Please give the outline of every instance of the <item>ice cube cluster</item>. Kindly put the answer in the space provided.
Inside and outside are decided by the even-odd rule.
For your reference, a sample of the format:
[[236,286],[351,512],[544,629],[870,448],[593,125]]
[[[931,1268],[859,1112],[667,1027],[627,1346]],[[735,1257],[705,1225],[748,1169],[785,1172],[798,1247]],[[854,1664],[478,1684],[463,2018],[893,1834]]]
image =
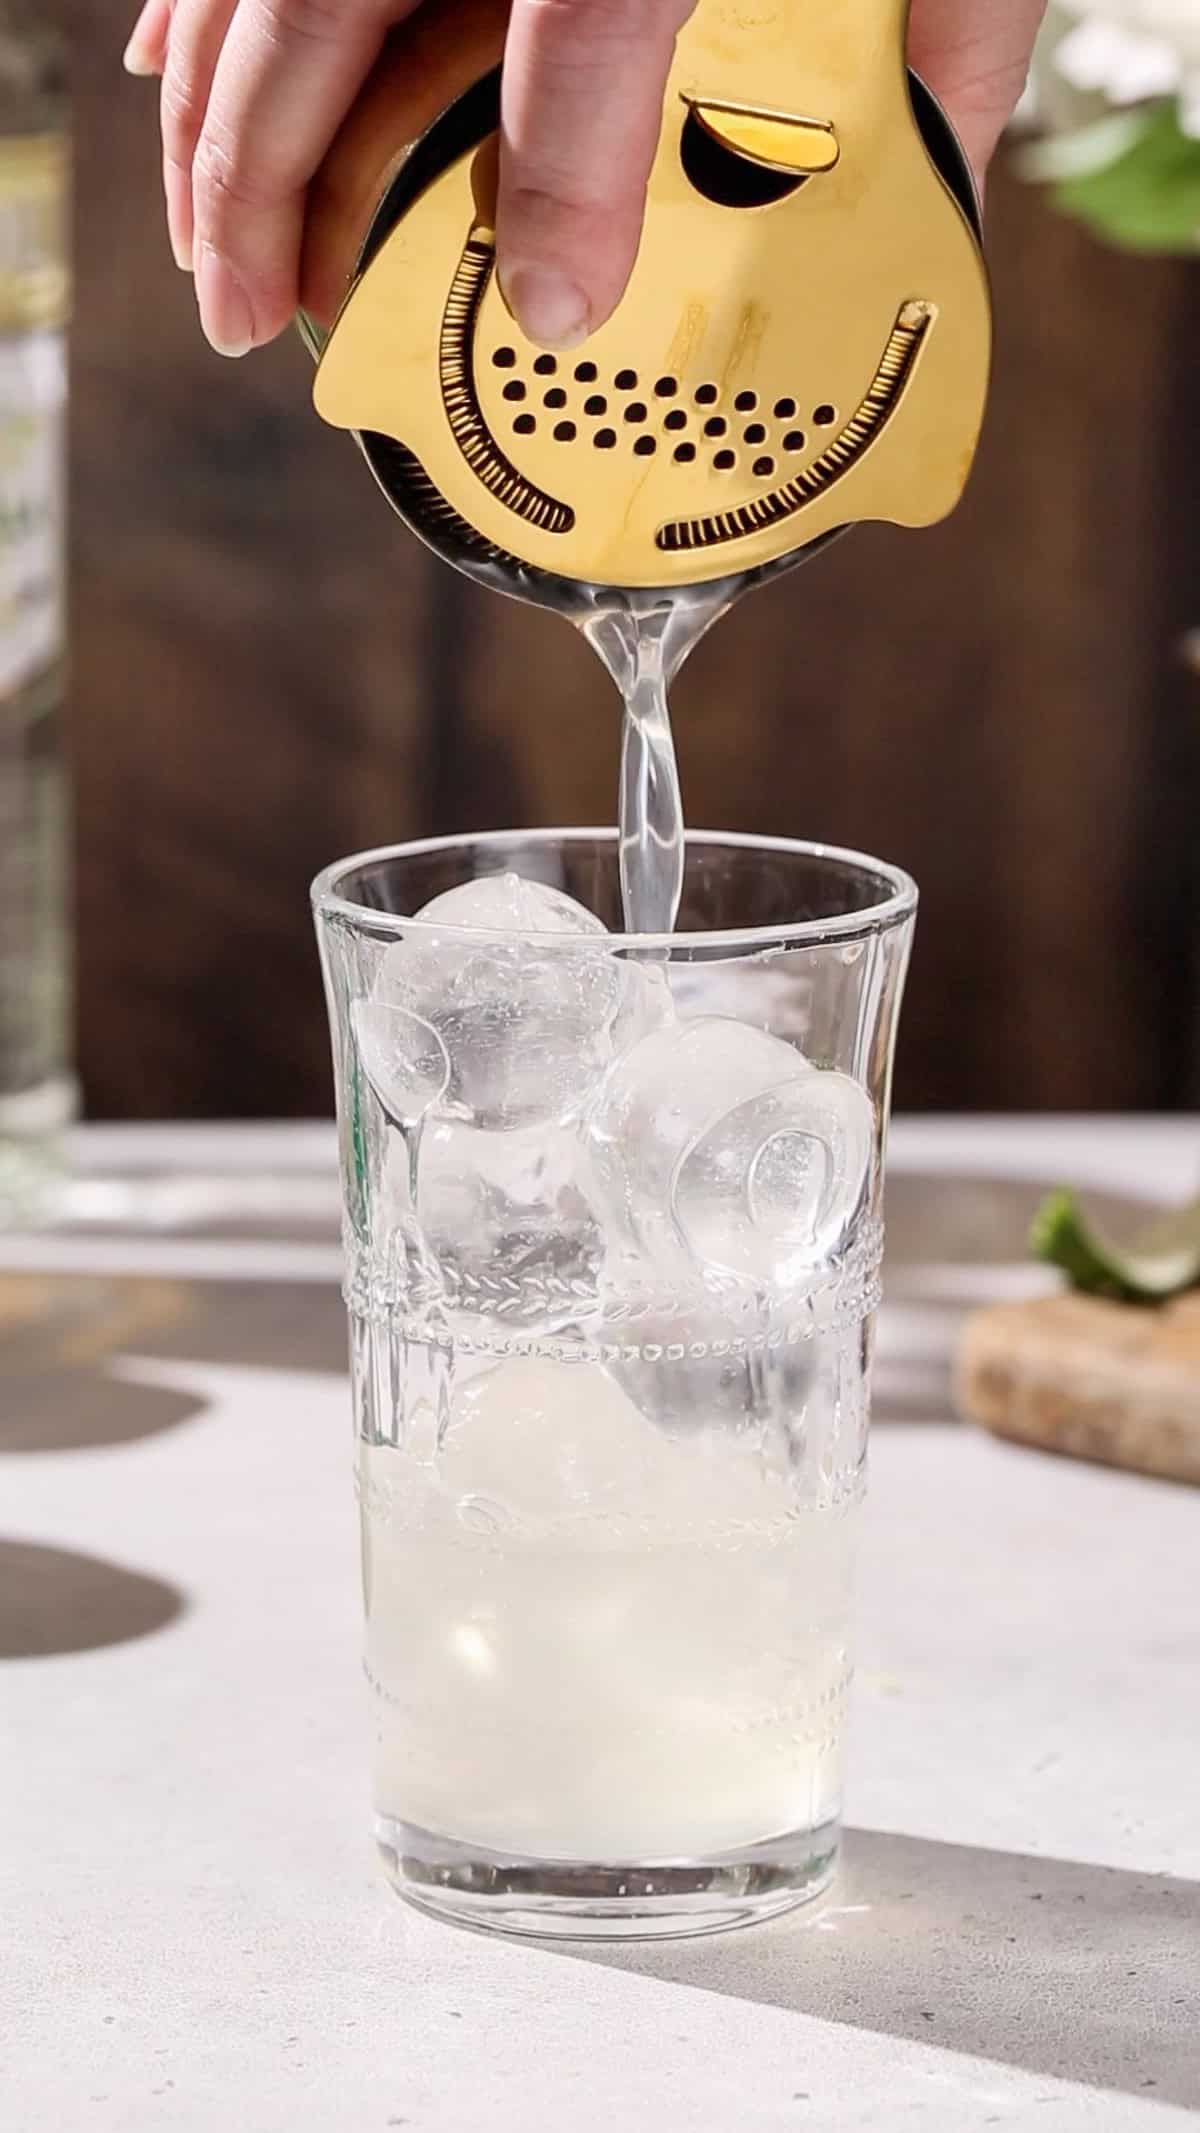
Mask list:
[[600,920],[566,893],[507,872],[473,880],[434,898],[383,955],[369,996],[356,1001],[351,1018],[362,1072],[407,1151],[414,1220],[443,1283],[448,1317],[541,1334],[572,1330],[625,1351],[616,1367],[636,1403],[675,1425],[694,1412],[744,1411],[753,1394],[743,1338],[747,1300],[800,1296],[845,1248],[868,1195],[875,1143],[871,1101],[850,1076],[814,1068],[795,1046],[730,1016],[678,1013],[663,966],[613,953]]

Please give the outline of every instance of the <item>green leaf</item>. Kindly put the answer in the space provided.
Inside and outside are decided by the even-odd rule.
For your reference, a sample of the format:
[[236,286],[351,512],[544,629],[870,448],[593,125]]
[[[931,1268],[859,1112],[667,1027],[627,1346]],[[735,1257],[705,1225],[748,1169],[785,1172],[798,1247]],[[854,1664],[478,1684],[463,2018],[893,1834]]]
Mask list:
[[1034,1255],[1062,1269],[1078,1291],[1132,1303],[1159,1304],[1200,1284],[1200,1200],[1172,1212],[1138,1233],[1126,1248],[1105,1237],[1070,1190],[1058,1190],[1044,1201],[1034,1220],[1030,1241]]
[[1102,117],[1070,130],[1046,133],[1025,143],[1016,153],[1016,167],[1021,176],[1034,182],[1063,184],[1107,169],[1139,142],[1153,120],[1153,113],[1143,109],[1106,112]]
[[1149,112],[1146,122],[1122,153],[1102,168],[1082,172],[1055,186],[1054,196],[1061,207],[1103,237],[1126,249],[1151,252],[1184,252],[1200,249],[1200,140],[1182,133],[1173,103]]

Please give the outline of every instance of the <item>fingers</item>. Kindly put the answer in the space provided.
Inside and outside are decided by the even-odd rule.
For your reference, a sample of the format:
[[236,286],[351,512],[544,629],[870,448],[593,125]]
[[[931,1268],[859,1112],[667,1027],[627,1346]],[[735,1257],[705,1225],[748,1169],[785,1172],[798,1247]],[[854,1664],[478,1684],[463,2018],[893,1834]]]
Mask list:
[[165,65],[171,14],[170,0],[147,0],[126,46],[123,63],[129,73],[136,76],[153,77],[161,75]]
[[[382,45],[386,25],[406,16],[414,0],[209,0],[177,0],[170,30],[163,96],[164,172],[173,249],[181,265],[193,264],[202,322],[214,348],[236,356],[275,337],[296,311],[305,193]],[[141,57],[142,23],[134,36]]]
[[387,22],[402,18],[410,9],[391,0],[385,11],[378,0],[239,0],[217,68],[196,156],[193,181],[198,294],[205,331],[220,352],[235,354],[274,338],[296,310],[306,189],[380,51]]
[[622,293],[636,256],[648,178],[662,122],[664,91],[677,32],[693,10],[694,0],[514,0],[504,64],[497,243],[499,280],[507,301],[526,335],[543,346],[574,346],[610,314]]
[[908,60],[945,108],[978,179],[982,180],[995,147],[1022,93],[1046,0],[913,0],[908,41]]
[[161,91],[163,178],[170,241],[175,263],[187,272],[193,268],[194,217],[193,212],[193,165],[219,57],[237,0],[174,0]]
[[[379,53],[386,25],[410,14],[416,0],[178,0],[148,0],[131,36],[125,62],[135,73],[163,72],[164,177],[173,250],[181,265],[195,264],[202,319],[215,347],[232,354],[274,338],[296,309],[305,191]],[[545,346],[570,346],[604,321],[619,299],[633,265],[675,39],[695,0],[514,0],[504,66],[497,245],[501,287],[524,332]],[[1020,94],[1043,0],[913,0],[910,59],[945,105],[979,174]]]

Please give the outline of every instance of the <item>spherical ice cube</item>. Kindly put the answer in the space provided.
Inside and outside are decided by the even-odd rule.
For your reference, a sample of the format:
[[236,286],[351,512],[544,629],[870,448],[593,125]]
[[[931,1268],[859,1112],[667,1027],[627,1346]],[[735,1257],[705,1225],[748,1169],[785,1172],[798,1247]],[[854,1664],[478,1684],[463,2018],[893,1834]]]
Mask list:
[[719,1276],[769,1291],[802,1285],[841,1250],[864,1202],[873,1162],[874,1120],[870,1100],[856,1082],[843,1074],[813,1069],[795,1048],[761,1031],[721,1017],[702,1017],[648,1034],[611,1070],[587,1123],[594,1184],[610,1230],[610,1262],[605,1281],[618,1293],[660,1283],[680,1292],[699,1276]]
[[439,1032],[420,1016],[382,999],[359,999],[352,1004],[351,1021],[363,1072],[391,1120],[404,1127],[415,1126],[426,1112],[438,1104],[450,1085],[451,1073],[449,1058]]
[[354,1022],[364,1069],[388,1116],[404,1126],[432,1112],[492,1130],[511,1130],[577,1116],[617,1052],[670,1008],[663,988],[656,988],[646,971],[605,951],[602,923],[569,896],[543,884],[506,873],[470,881],[433,899],[418,915],[420,923],[386,950],[369,1001],[356,1003]]
[[503,1133],[488,1132],[453,1120],[429,1119],[422,1129],[416,1155],[416,1216],[448,1315],[459,1323],[486,1318],[503,1329],[557,1333],[593,1309],[603,1250],[602,1232],[581,1186],[582,1153],[577,1138],[568,1128],[540,1125]]

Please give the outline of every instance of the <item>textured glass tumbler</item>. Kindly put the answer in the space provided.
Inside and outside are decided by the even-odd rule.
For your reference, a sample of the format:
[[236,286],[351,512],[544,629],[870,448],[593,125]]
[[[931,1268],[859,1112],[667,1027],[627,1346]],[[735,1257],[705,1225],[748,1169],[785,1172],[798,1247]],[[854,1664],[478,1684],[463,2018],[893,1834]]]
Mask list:
[[508,1932],[614,1938],[707,1931],[778,1913],[824,1887],[837,1853],[854,1530],[864,1485],[871,1333],[881,1258],[881,1164],[895,1032],[917,898],[904,873],[856,854],[768,839],[691,833],[678,932],[662,939],[621,936],[617,834],[572,830],[445,839],[347,859],[322,875],[313,892],[332,1024],[344,1196],[377,1838],[396,1887],[427,1910]]

